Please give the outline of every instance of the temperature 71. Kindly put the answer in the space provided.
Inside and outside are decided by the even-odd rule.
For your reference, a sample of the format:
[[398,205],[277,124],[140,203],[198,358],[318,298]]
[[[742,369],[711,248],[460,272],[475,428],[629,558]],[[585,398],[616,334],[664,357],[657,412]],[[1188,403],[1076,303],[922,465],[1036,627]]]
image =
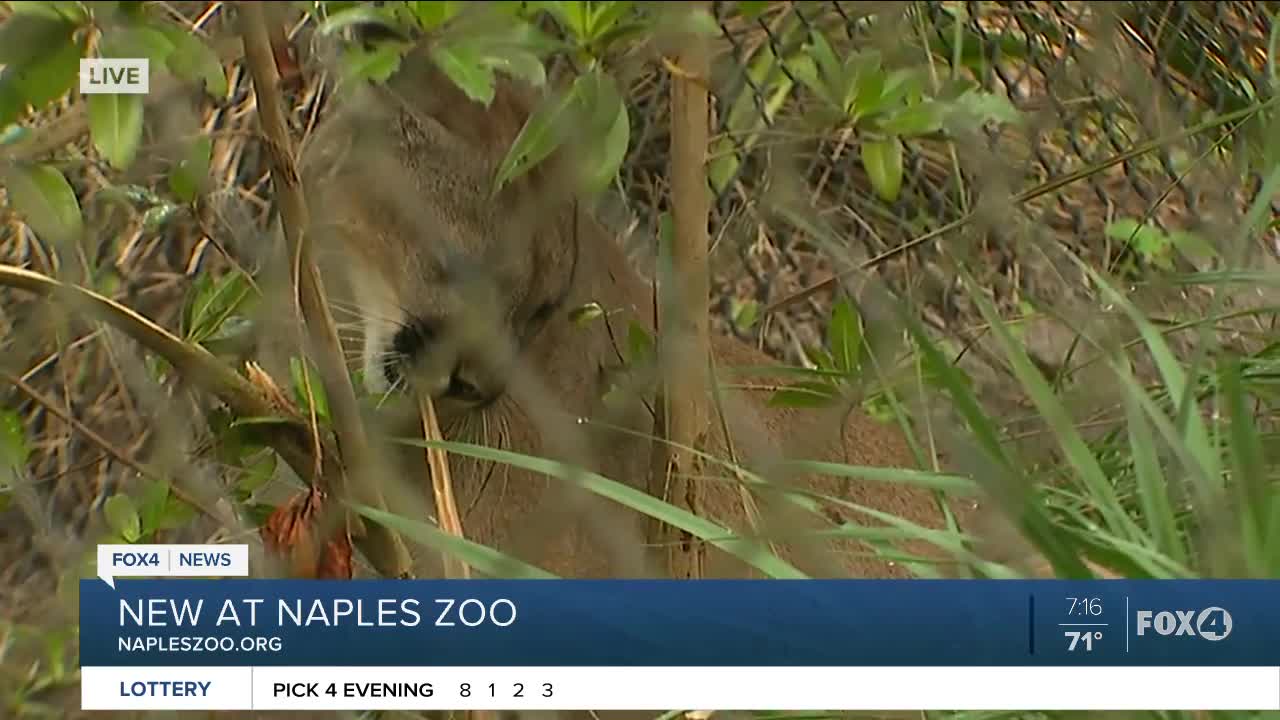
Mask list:
[[1065,636],[1070,639],[1068,649],[1069,653],[1075,651],[1078,644],[1083,643],[1084,649],[1087,653],[1092,650],[1092,644],[1094,640],[1101,640],[1102,636],[1102,631],[1066,631]]

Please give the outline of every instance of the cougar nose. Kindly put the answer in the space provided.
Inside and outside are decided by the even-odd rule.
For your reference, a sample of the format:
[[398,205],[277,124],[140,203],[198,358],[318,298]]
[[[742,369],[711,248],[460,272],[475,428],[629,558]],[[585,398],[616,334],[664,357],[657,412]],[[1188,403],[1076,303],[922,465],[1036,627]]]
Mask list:
[[484,404],[492,400],[495,395],[494,391],[484,389],[481,384],[467,375],[460,366],[451,375],[443,393],[443,397],[470,404]]
[[382,371],[389,387],[396,387],[405,380],[408,370],[416,365],[430,344],[435,341],[437,334],[435,324],[427,322],[415,322],[400,326],[393,335],[382,364]]
[[394,386],[409,379],[416,391],[437,399],[448,399],[465,405],[482,406],[493,402],[504,390],[503,384],[496,378],[482,371],[475,363],[466,361],[466,355],[459,352],[454,338],[441,337],[437,324],[418,322],[400,327],[392,338],[389,353],[383,369],[389,385]]

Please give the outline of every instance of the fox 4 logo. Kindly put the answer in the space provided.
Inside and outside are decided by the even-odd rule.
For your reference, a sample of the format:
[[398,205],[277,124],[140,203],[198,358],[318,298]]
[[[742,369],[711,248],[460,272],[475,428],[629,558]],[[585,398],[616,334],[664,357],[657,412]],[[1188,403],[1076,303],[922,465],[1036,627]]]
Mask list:
[[1231,633],[1233,623],[1231,614],[1223,608],[1215,606],[1202,609],[1198,614],[1193,610],[1157,611],[1143,610],[1137,611],[1136,626],[1136,634],[1143,637],[1149,629],[1162,636],[1185,636],[1198,637],[1211,641],[1219,641],[1224,639]]

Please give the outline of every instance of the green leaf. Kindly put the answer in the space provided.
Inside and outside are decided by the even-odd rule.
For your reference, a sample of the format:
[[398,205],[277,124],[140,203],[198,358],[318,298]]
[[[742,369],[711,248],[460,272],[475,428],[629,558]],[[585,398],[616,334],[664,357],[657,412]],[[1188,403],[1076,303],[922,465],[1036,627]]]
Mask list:
[[627,346],[628,350],[627,357],[628,364],[635,367],[648,363],[654,358],[655,348],[654,340],[646,330],[634,321],[629,324],[628,331]]
[[143,213],[142,222],[144,230],[151,233],[157,232],[167,224],[178,212],[181,208],[177,205],[170,203],[161,203],[148,209]]
[[499,166],[495,180],[495,188],[500,190],[512,181],[522,176],[554,152],[559,146],[563,137],[561,121],[579,91],[576,85],[570,91],[544,100],[527,119]]
[[866,109],[876,104],[883,93],[887,77],[881,66],[882,58],[878,51],[869,51],[848,56],[845,60],[842,72],[842,108],[848,117],[857,118],[866,114]]
[[154,68],[163,67],[175,48],[174,42],[162,32],[154,28],[142,26],[128,26],[114,29],[104,36],[98,50],[103,58],[147,58]]
[[170,495],[161,514],[158,525],[155,529],[159,531],[172,530],[191,526],[192,521],[197,515],[196,509],[175,495]]
[[1192,263],[1199,266],[1208,261],[1219,256],[1217,249],[1207,240],[1202,236],[1196,233],[1187,231],[1171,231],[1167,236],[1176,250]]
[[1139,221],[1133,218],[1120,218],[1107,224],[1104,229],[1104,234],[1109,238],[1123,242],[1130,242],[1133,237],[1146,229],[1156,229],[1149,226],[1145,226],[1139,223]]
[[584,326],[605,315],[605,310],[598,302],[590,302],[574,308],[570,311],[569,316],[570,320],[577,325]]
[[31,13],[16,13],[0,25],[0,64],[8,66],[22,67],[49,56],[52,50],[70,44],[76,26],[62,17]]
[[863,111],[867,114],[871,114],[891,110],[902,103],[909,107],[918,104],[917,100],[922,94],[925,86],[926,76],[924,72],[918,68],[897,69],[888,73],[880,96]]
[[606,2],[595,2],[591,4],[589,12],[590,17],[588,35],[589,39],[593,41],[602,37],[613,29],[618,23],[633,7],[635,3],[625,0]]
[[205,338],[202,344],[207,350],[216,355],[226,355],[239,357],[252,350],[255,340],[255,325],[250,319],[240,315],[232,315],[227,317],[218,330]]
[[201,274],[196,280],[193,297],[186,314],[186,339],[197,343],[201,343],[217,334],[228,319],[242,310],[247,302],[253,297],[254,290],[248,278],[237,270],[218,277],[208,274]]
[[846,375],[855,373],[860,368],[862,348],[862,327],[860,315],[852,306],[850,302],[842,299],[834,305],[828,331],[828,342],[834,361],[835,369]]
[[253,462],[247,463],[244,469],[244,473],[236,483],[236,489],[243,499],[248,499],[256,491],[267,484],[274,476],[277,465],[277,457],[273,451],[261,451],[261,456]]
[[731,302],[732,317],[735,327],[742,331],[746,331],[753,327],[758,319],[760,307],[758,302],[752,300],[740,301],[734,298]]
[[1107,224],[1103,232],[1111,238],[1124,243],[1146,262],[1166,270],[1172,270],[1172,261],[1173,239],[1154,225],[1142,224],[1132,218],[1122,218]]
[[[18,413],[8,410],[0,410],[0,464],[7,470],[11,469],[15,470],[23,468],[27,464],[30,453],[24,426]],[[0,483],[7,484],[8,479],[7,474],[0,474]]]
[[206,135],[195,139],[182,159],[171,169],[168,180],[169,188],[174,195],[185,202],[193,202],[202,191],[208,178],[211,157],[212,139]]
[[[695,7],[689,9],[684,15],[681,30],[687,33],[708,38],[713,38],[721,35],[721,28],[714,15],[705,8]],[[637,28],[643,30],[643,25]]]
[[[38,111],[52,101],[61,98],[76,85],[83,46],[70,35],[49,37],[47,45],[43,45],[35,55],[22,62],[12,62],[6,72],[12,71],[12,83],[17,95]],[[15,20],[10,20],[4,27],[11,25]],[[0,38],[0,48],[5,41]]]
[[952,129],[975,130],[989,122],[1012,124],[1019,124],[1022,118],[1021,114],[1005,94],[971,91],[961,95],[952,102],[947,117],[947,123]]
[[893,113],[877,122],[878,129],[891,135],[911,137],[933,133],[941,129],[943,122],[943,113],[940,106],[932,102],[921,102]]
[[903,175],[903,148],[897,136],[881,141],[864,141],[861,145],[861,159],[874,190],[884,201],[892,203],[897,199],[901,190]]
[[585,44],[590,38],[591,13],[589,3],[582,0],[562,0],[561,2],[547,3],[547,8],[552,11],[562,23],[580,43]]
[[630,135],[629,115],[626,105],[619,96],[614,120],[609,129],[600,148],[600,154],[593,170],[588,176],[586,186],[589,191],[595,192],[607,187],[617,175],[622,165],[629,147]]
[[144,481],[138,495],[138,512],[142,537],[150,536],[161,527],[170,497],[170,484],[162,479],[149,479]]
[[[364,3],[353,3],[350,7],[346,7],[329,14],[320,25],[318,29],[321,35],[331,35],[349,26],[367,24],[396,26],[396,16],[392,9]],[[453,3],[435,2],[416,2],[412,5],[442,5]]]
[[92,94],[86,99],[91,136],[97,151],[114,167],[123,171],[131,165],[140,144],[143,127],[143,104],[141,94]]
[[126,542],[131,543],[136,542],[141,534],[141,525],[138,513],[131,498],[127,495],[119,493],[107,499],[104,504],[104,513],[109,528]]
[[149,188],[134,184],[105,186],[94,195],[94,202],[114,202],[130,207],[142,207],[161,203],[162,199],[153,193]]
[[25,218],[26,222],[42,240],[56,244],[75,241],[79,238],[83,228],[82,214],[76,195],[64,176],[54,167],[45,165],[29,166],[14,165],[4,175],[11,207]]
[[372,48],[351,47],[345,50],[342,56],[343,75],[346,80],[366,80],[378,83],[384,83],[398,70],[409,45],[396,42],[384,42]]
[[0,145],[9,144],[18,140],[10,135],[16,133],[26,132],[26,128],[19,126],[8,127],[20,118],[25,111],[26,103],[22,94],[15,81],[17,73],[11,66],[0,69],[0,130],[4,130]]
[[202,83],[206,93],[215,98],[224,98],[229,90],[226,74],[221,61],[215,52],[200,38],[187,32],[184,28],[165,26],[162,31],[170,41],[174,43],[174,48],[167,60],[167,66],[173,74],[184,81]]
[[[15,15],[21,15],[36,16],[75,23],[80,23],[87,19],[85,8],[82,3],[71,0],[10,0],[8,4]],[[95,3],[95,5],[105,5],[108,3]]]
[[607,186],[617,174],[628,149],[630,134],[629,117],[625,103],[612,77],[598,68],[579,77],[574,84],[576,108],[582,115],[581,127],[584,163],[582,181],[587,192],[596,192]]
[[[314,398],[314,410],[318,419],[327,422],[330,418],[327,395],[319,374],[312,365],[297,357],[291,357],[290,362],[290,369],[295,399],[299,407],[308,413],[313,406],[310,399]],[[308,392],[308,385],[310,390],[310,396]]]
[[543,87],[546,83],[546,70],[542,60],[534,53],[522,50],[507,49],[502,55],[490,55],[484,58],[483,62],[486,66],[498,69],[529,84],[534,87]]
[[433,0],[429,1],[415,1],[409,3],[410,8],[421,27],[426,30],[432,30],[442,25],[456,15],[461,7],[462,3],[454,1]]
[[463,45],[437,46],[431,49],[431,57],[438,67],[471,99],[487,106],[492,102],[495,91],[493,70],[485,64],[474,50]]
[[433,447],[467,457],[505,464],[558,479],[571,485],[587,490],[673,527],[683,530],[737,558],[768,576],[777,579],[805,579],[805,574],[767,550],[767,546],[757,541],[739,536],[728,529],[630,486],[609,479],[597,474],[554,461],[471,444],[443,441],[417,441],[403,440],[404,445]]
[[828,371],[836,376],[841,374],[835,367],[834,358],[825,348],[819,347],[806,347],[804,350],[805,356],[822,371]]
[[[119,13],[129,20],[142,20],[145,16],[145,8],[143,0],[121,0],[115,4]],[[97,4],[95,4],[95,16],[97,13]],[[106,5],[109,3],[101,3],[101,5]]]
[[785,65],[790,75],[794,77],[803,85],[825,102],[836,111],[842,110],[840,101],[834,96],[821,76],[816,63],[810,55],[805,54],[788,61]]
[[823,34],[816,31],[811,34],[811,39],[808,48],[808,55],[816,62],[819,75],[823,85],[834,98],[839,95],[833,91],[837,88],[843,87],[846,81],[845,74],[845,65],[839,59]]

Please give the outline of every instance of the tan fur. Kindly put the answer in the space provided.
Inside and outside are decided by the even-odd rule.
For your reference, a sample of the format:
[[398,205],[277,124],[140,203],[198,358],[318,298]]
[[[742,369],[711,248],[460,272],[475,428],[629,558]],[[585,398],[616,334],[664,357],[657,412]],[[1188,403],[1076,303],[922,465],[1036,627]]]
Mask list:
[[[605,378],[618,369],[630,322],[652,329],[652,292],[609,235],[573,202],[567,191],[573,156],[559,153],[494,198],[489,195],[496,166],[531,110],[532,94],[503,80],[490,107],[469,100],[446,78],[411,56],[386,88],[365,88],[338,101],[341,105],[307,146],[303,164],[317,235],[349,285],[366,335],[375,339],[361,350],[366,367],[377,369],[378,353],[398,324],[413,316],[459,318],[458,327],[500,330],[473,342],[440,340],[426,352],[420,374],[440,378],[455,366],[479,387],[506,389],[501,399],[481,411],[437,400],[446,438],[486,443],[518,452],[571,460],[619,482],[643,489],[649,472],[651,444],[635,435],[653,432],[652,417],[638,397],[621,409],[604,409]],[[570,491],[564,481],[455,456],[450,460],[466,535],[556,573],[571,577],[642,576],[661,573],[653,555],[643,549],[643,518],[586,492]],[[709,430],[712,450],[721,458],[732,453],[749,467],[767,468],[773,458],[793,456],[861,465],[914,466],[899,432],[854,411],[844,419],[810,411],[770,408],[760,393],[725,392],[723,416],[732,442],[726,442],[718,413]],[[933,496],[910,488],[821,477],[780,478],[771,473],[769,479],[869,506],[923,525],[939,526],[941,516]],[[786,557],[809,574],[830,577],[901,577],[906,573],[851,542],[786,542]],[[720,478],[701,482],[702,514],[739,531],[751,530],[741,488],[732,473],[710,464],[699,472]],[[766,527],[795,534],[799,525],[811,528],[844,521],[866,522],[853,511],[831,507],[823,519],[767,497],[756,497]],[[737,339],[716,337],[713,342],[717,368],[777,364]],[[709,575],[740,576],[747,570],[741,563],[714,552]],[[584,324],[570,320],[570,310],[590,303],[602,305],[608,317]],[[553,300],[561,301],[545,324],[532,324],[536,309]],[[422,478],[421,457],[409,453],[403,475]],[[470,273],[465,286],[447,269],[460,260]],[[585,417],[630,429],[623,432],[576,420]],[[522,336],[507,354],[500,340]],[[425,500],[428,484],[412,481]],[[435,572],[428,557],[421,571]]]

